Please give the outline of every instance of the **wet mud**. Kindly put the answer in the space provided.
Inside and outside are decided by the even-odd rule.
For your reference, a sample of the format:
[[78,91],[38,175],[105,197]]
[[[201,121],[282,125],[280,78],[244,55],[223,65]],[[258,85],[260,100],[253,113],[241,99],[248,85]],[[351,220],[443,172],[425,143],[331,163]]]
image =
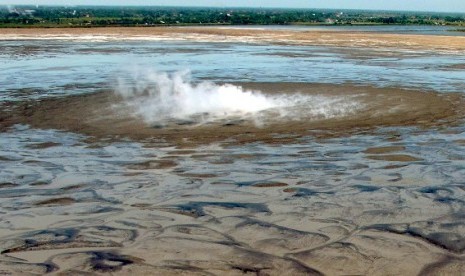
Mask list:
[[[34,99],[23,96],[46,91],[18,87],[12,94],[15,101],[0,101],[0,274],[118,275],[465,275],[465,180],[465,125],[463,121],[463,94],[393,86],[385,88],[344,83],[340,84],[281,82],[241,82],[236,85],[271,96],[300,94],[357,102],[357,110],[328,118],[305,116],[309,106],[294,105],[294,117],[278,117],[273,113],[262,113],[259,124],[249,117],[231,118],[202,122],[197,117],[167,120],[160,123],[146,123],[123,99],[106,87],[93,94]],[[463,38],[452,38],[446,44],[443,37],[379,34],[332,32],[298,32],[218,29],[212,28],[115,28],[107,29],[0,30],[5,36],[61,36],[69,32],[78,35],[98,33],[126,37],[147,35],[184,38],[223,41],[284,44],[333,45],[349,59],[376,59],[374,63],[398,62],[391,50],[460,51],[464,49]],[[13,43],[4,50],[16,58],[33,58],[43,55],[44,47],[27,46],[16,48]],[[120,54],[122,49],[102,44],[95,50],[82,46],[81,54]],[[298,59],[302,57],[298,52],[281,50],[278,55]],[[363,47],[379,47],[388,51],[364,53]],[[194,50],[180,47],[180,54],[194,54]],[[73,51],[57,44],[53,51]],[[58,89],[89,88],[78,84]],[[451,62],[450,70],[458,70],[462,67]]]
[[[445,51],[463,51],[465,47],[465,38],[460,36],[390,34],[363,32],[357,32],[318,30],[303,31],[289,30],[268,30],[249,28],[190,27],[178,27],[130,28],[58,28],[44,29],[40,28],[30,29],[2,29],[0,32],[5,39],[76,39],[90,37],[95,40],[103,41],[115,39],[120,40],[181,40],[215,42],[267,43],[283,45],[318,45],[327,46],[381,48],[426,50]],[[36,52],[34,46],[23,50],[27,54]]]
[[[66,97],[55,99],[47,99],[39,102],[33,101],[10,104],[10,108],[0,113],[0,128],[6,129],[16,124],[26,124],[37,128],[65,130],[83,134],[100,139],[111,139],[115,140],[127,138],[137,141],[161,140],[175,146],[192,146],[220,142],[235,144],[247,143],[256,141],[281,144],[292,143],[305,136],[319,136],[323,137],[347,135],[365,132],[379,127],[396,126],[414,126],[429,127],[457,123],[463,116],[463,97],[459,94],[450,93],[446,94],[390,88],[378,88],[361,86],[294,83],[240,83],[243,88],[261,92],[268,95],[284,95],[295,94],[321,96],[331,99],[356,101],[360,107],[355,112],[329,118],[309,117],[293,117],[292,112],[296,114],[305,114],[307,106],[289,106],[290,117],[278,118],[272,114],[268,115],[264,111],[260,118],[261,122],[258,126],[253,118],[238,121],[233,118],[203,123],[194,116],[190,124],[180,124],[177,120],[165,121],[159,126],[145,122],[122,98],[110,91],[104,91],[96,94]],[[401,159],[412,161],[416,157],[391,155],[382,156],[374,155],[367,158],[392,160]],[[139,166],[156,166],[161,167],[174,165],[166,163],[162,164],[140,164]],[[47,143],[34,145],[30,147],[49,147],[55,145]]]
[[[1,203],[0,238],[2,272],[15,274],[26,271],[32,273],[84,274],[88,273],[189,275],[263,273],[274,275],[393,274],[461,274],[464,246],[463,209],[465,205],[462,160],[455,160],[454,156],[465,151],[464,147],[454,141],[462,139],[465,129],[453,126],[442,136],[435,130],[412,127],[397,128],[397,140],[391,143],[392,130],[373,130],[370,135],[362,134],[336,138],[307,137],[299,142],[281,145],[258,143],[197,146],[188,150],[171,147],[149,147],[142,142],[114,142],[98,147],[88,147],[88,137],[47,130],[37,130],[18,126],[0,135],[9,147],[1,147],[1,156],[8,156],[10,161],[1,162],[1,176],[4,181],[0,190]],[[422,161],[401,158],[397,156],[414,156]],[[45,143],[54,147],[33,147]],[[30,160],[41,160],[40,165]]]

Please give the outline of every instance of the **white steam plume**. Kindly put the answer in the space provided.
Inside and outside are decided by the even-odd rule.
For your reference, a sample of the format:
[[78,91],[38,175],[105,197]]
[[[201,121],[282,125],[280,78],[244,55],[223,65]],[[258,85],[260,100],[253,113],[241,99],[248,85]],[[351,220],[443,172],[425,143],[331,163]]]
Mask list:
[[138,70],[132,72],[129,77],[120,77],[115,91],[125,99],[125,103],[133,109],[136,115],[140,116],[148,123],[164,124],[172,120],[187,120],[195,124],[199,124],[216,121],[244,119],[254,121],[258,126],[277,120],[319,119],[347,115],[360,107],[359,103],[345,97],[333,98],[322,96],[296,94],[266,95],[257,91],[245,90],[239,86],[228,84],[221,85],[206,81],[195,83],[191,81],[189,71],[181,71],[170,74],[151,70]]

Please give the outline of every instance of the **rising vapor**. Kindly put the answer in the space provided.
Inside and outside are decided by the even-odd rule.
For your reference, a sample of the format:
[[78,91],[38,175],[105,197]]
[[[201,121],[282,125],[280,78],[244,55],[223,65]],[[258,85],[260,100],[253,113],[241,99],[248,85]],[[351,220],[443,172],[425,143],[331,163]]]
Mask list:
[[127,105],[131,107],[135,114],[148,123],[162,124],[170,120],[189,120],[197,124],[201,124],[214,121],[244,119],[253,121],[259,126],[277,120],[287,120],[320,119],[346,115],[360,108],[361,104],[351,99],[344,97],[331,97],[316,95],[304,95],[300,93],[271,95],[258,91],[246,90],[239,86],[230,84],[217,84],[206,81],[195,83],[191,80],[190,71],[181,71],[173,73],[159,72],[148,69],[139,68],[118,79],[115,92],[124,98]]

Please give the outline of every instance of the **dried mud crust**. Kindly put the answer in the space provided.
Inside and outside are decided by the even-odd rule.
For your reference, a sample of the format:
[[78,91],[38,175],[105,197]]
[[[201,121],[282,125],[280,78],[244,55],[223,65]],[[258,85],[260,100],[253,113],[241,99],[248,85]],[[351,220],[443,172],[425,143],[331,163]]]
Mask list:
[[298,83],[241,83],[240,86],[267,94],[287,94],[298,93],[306,95],[322,95],[326,97],[348,97],[361,103],[364,107],[352,114],[328,119],[302,120],[271,120],[263,126],[257,126],[252,121],[240,120],[227,123],[223,121],[200,125],[187,125],[175,121],[162,127],[146,123],[135,115],[112,91],[104,91],[94,94],[66,97],[14,104],[0,112],[0,129],[5,130],[15,124],[26,124],[35,128],[64,130],[88,135],[97,139],[108,138],[117,140],[127,138],[137,141],[165,140],[174,145],[191,145],[208,144],[214,142],[223,142],[238,144],[258,141],[268,143],[282,143],[293,142],[302,137],[311,135],[319,137],[339,136],[364,132],[383,126],[411,126],[430,127],[454,124],[463,117],[463,111],[460,107],[464,98],[458,94],[444,94],[429,92],[406,90],[395,88],[376,88],[364,86]]

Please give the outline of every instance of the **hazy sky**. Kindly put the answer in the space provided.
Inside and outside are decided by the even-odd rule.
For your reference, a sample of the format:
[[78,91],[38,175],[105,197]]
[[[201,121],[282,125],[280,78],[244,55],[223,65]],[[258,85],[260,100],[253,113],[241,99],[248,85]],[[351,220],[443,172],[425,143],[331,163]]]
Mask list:
[[62,5],[158,5],[181,6],[207,6],[224,7],[228,6],[255,7],[278,7],[301,8],[325,8],[348,9],[368,9],[401,10],[430,11],[438,11],[465,12],[465,0],[283,0],[224,0],[135,0],[131,1],[119,0],[76,0],[72,1],[64,0],[0,0],[0,4],[6,5],[35,4]]

